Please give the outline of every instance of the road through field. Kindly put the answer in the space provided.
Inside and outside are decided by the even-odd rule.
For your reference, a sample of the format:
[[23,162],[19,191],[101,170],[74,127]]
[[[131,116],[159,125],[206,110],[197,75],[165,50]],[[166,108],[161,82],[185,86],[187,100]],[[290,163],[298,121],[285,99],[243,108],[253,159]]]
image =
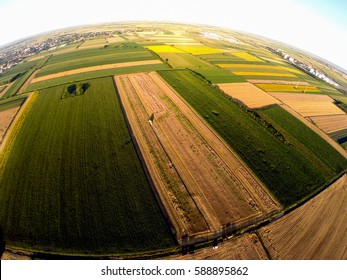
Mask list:
[[[219,230],[222,226],[229,225],[243,226],[263,217],[268,214],[279,209],[276,203],[244,165],[216,135],[164,81],[155,73],[147,74],[133,74],[116,77],[117,86],[122,84],[122,80],[129,80],[132,86],[132,91],[135,91],[147,113],[146,121],[150,120],[153,131],[162,146],[187,189],[187,191],[206,220],[211,230]],[[125,91],[120,90],[120,95],[125,97]],[[130,113],[126,111],[127,117],[131,118]],[[133,128],[133,121],[130,119],[130,124]]]

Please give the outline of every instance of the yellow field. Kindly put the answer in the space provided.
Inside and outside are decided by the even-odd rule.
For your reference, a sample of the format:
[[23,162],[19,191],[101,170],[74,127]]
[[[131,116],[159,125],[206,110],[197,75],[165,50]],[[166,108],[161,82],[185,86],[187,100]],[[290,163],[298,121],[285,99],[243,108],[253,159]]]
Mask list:
[[[236,75],[243,76],[268,76],[285,77],[297,77],[293,74],[289,73],[283,73],[265,72],[249,72],[237,71],[232,72]],[[277,91],[279,91],[278,89]]]
[[268,92],[312,92],[314,93],[321,92],[319,89],[313,86],[303,85],[294,85],[276,84],[256,84],[256,86]]
[[182,46],[176,47],[179,49],[186,52],[190,53],[194,55],[201,55],[206,54],[221,53],[225,51],[218,49],[205,46],[201,45],[203,46]]
[[178,49],[167,45],[156,45],[152,46],[147,46],[145,47],[152,51],[156,53],[184,53],[184,51]]
[[271,93],[271,95],[284,103],[300,114],[305,117],[317,116],[328,115],[340,115],[345,113],[333,103],[334,100],[330,97],[326,95],[318,94],[300,94],[281,92],[283,93]]
[[239,58],[243,59],[247,61],[260,62],[264,61],[248,53],[244,52],[234,52],[231,54]]
[[243,103],[250,108],[258,108],[269,105],[274,104],[280,104],[281,102],[264,91],[258,88],[250,83],[225,83],[223,84],[218,84],[219,88],[229,95],[239,100]]
[[282,66],[278,66],[279,69],[281,69],[294,73],[299,74],[303,74],[303,72],[294,68]]

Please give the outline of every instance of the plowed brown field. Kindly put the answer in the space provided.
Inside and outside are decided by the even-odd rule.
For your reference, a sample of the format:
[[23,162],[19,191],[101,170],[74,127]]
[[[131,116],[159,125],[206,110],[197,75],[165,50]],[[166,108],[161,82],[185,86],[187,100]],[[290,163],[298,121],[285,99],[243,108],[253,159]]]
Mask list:
[[347,176],[345,175],[327,189],[305,204],[287,215],[259,230],[261,236],[272,258],[277,259],[347,259],[347,217],[346,213],[347,205]]
[[318,127],[324,131],[324,132],[329,133],[344,129],[347,129],[347,115],[345,114],[340,114],[342,115],[338,115],[318,116],[312,117],[310,118]]
[[[223,226],[236,227],[248,225],[279,209],[278,205],[255,177],[222,141],[168,85],[155,73],[142,74],[119,75],[115,79],[120,97],[134,137],[159,194],[174,224],[179,227],[176,232],[195,234],[208,230],[214,232],[221,230]],[[174,176],[174,180],[168,180],[170,171]],[[197,221],[190,216],[191,211],[197,217]],[[185,206],[183,198],[187,201]]]

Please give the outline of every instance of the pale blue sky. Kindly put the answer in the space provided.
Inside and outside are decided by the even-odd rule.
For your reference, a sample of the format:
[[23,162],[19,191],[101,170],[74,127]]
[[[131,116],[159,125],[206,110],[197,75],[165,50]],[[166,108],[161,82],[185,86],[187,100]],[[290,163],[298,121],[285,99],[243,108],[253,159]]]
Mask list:
[[169,21],[207,24],[245,31],[282,41],[311,52],[331,61],[347,70],[347,56],[344,52],[347,48],[347,0],[227,0],[130,0],[126,1],[104,0],[91,1],[81,0],[56,0],[52,1],[32,0],[0,0],[0,45],[25,37],[46,31],[79,25],[106,22],[112,22],[134,20],[144,20]]

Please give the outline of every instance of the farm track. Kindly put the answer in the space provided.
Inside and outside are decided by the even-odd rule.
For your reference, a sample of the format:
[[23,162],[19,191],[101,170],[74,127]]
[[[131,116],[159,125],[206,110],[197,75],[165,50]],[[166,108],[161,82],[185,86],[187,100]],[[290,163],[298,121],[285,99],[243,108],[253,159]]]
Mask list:
[[[143,117],[146,123],[152,114],[152,131],[157,137],[161,145],[187,188],[187,190],[207,222],[211,231],[218,231],[224,225],[243,226],[262,218],[266,215],[278,211],[279,207],[258,181],[235,155],[220,139],[176,93],[155,73],[148,74],[135,74],[116,77],[116,82],[118,86],[125,80],[131,83],[132,89],[136,93],[147,113]],[[126,91],[120,90],[122,102]],[[131,126],[135,126],[135,121],[130,119]],[[133,110],[137,113],[139,108],[138,104]],[[141,153],[147,155],[142,146]],[[129,110],[127,117],[132,118]],[[151,158],[146,161],[153,161],[153,155]],[[161,193],[168,196],[163,190]],[[125,103],[123,107],[129,107]]]
[[120,63],[108,64],[96,66],[86,67],[57,73],[35,78],[30,83],[34,83],[43,81],[56,78],[82,73],[109,69],[118,68],[137,66],[150,65],[155,64],[159,64],[163,63],[159,60],[147,60],[143,61],[127,62]]
[[11,88],[14,83],[13,81],[12,83],[10,83],[6,84],[6,88],[1,92],[0,93],[0,98],[5,95],[7,91]]
[[20,88],[16,94],[17,95],[19,95],[23,93],[28,86],[33,80],[37,74],[40,70],[42,68],[35,70],[28,78]]

